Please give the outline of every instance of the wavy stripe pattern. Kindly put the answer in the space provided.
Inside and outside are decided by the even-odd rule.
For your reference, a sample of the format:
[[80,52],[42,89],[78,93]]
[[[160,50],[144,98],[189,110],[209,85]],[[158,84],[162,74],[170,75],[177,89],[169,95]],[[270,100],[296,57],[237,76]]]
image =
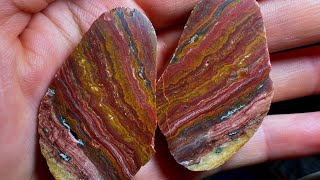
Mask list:
[[[149,21],[139,10],[119,8],[104,14],[94,22],[79,44],[56,75],[41,103],[39,111],[39,128],[41,149],[49,164],[53,162],[71,177],[78,179],[129,179],[148,161],[154,153],[153,144],[153,139],[156,126],[155,101],[155,86],[156,76],[155,72],[156,44],[155,31]],[[50,167],[51,171],[55,171],[54,167]]]
[[[159,126],[167,139],[170,150],[177,162],[192,170],[208,170],[220,165],[242,146],[249,138],[261,123],[262,118],[268,113],[272,95],[272,83],[269,77],[270,67],[269,55],[267,50],[266,37],[260,10],[255,0],[202,0],[193,10],[186,25],[177,47],[167,67],[157,83],[157,118]],[[215,161],[209,163],[209,157]]]

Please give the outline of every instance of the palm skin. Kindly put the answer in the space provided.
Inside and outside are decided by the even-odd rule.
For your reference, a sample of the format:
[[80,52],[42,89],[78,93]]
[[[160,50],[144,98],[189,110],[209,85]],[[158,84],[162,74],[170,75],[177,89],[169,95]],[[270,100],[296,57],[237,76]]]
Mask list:
[[[166,61],[175,47],[183,26],[188,14],[198,0],[158,1],[154,0],[118,1],[111,2],[105,0],[89,1],[84,0],[70,1],[38,0],[27,1],[23,0],[0,0],[0,127],[0,176],[4,179],[47,179],[50,175],[44,162],[39,152],[37,132],[37,115],[39,103],[55,73],[74,48],[90,25],[100,14],[113,8],[121,6],[138,8],[143,10],[151,20],[155,27],[158,35],[158,48],[157,71],[161,72]],[[175,163],[167,151],[162,137],[157,136],[157,147],[158,152],[152,160],[138,172],[134,179],[167,179],[185,176],[191,179],[205,176],[220,170],[229,169],[274,159],[313,154],[320,152],[320,141],[316,138],[320,136],[319,112],[312,113],[268,116],[252,139],[231,159],[223,166],[213,171],[201,173],[190,172]],[[320,27],[314,24],[320,24],[320,4],[317,0],[281,2],[273,0],[261,2],[263,12],[266,22],[269,46],[272,51],[277,51],[309,44],[319,42]],[[277,54],[271,56],[273,70],[271,75],[275,85],[275,93],[274,102],[320,93],[320,45],[311,47],[303,48]],[[287,7],[286,12],[289,22],[277,20],[277,13],[273,12],[273,6],[282,7]],[[290,14],[297,16],[296,9],[300,7],[300,15],[308,13],[303,19],[290,18]],[[281,38],[288,31],[291,35],[285,41]],[[280,29],[285,25],[286,31],[280,33]],[[288,8],[285,3],[291,3]]]

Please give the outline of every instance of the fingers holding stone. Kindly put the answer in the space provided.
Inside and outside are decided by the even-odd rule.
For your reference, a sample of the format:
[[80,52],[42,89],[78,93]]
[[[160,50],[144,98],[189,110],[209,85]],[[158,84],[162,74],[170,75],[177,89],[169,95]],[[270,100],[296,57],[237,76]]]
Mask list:
[[51,79],[63,62],[68,56],[92,23],[99,16],[104,12],[108,11],[115,7],[122,6],[137,8],[133,1],[118,1],[114,3],[102,1],[79,1],[75,2],[67,1],[58,1],[53,3],[40,13],[34,14],[27,27],[20,36],[20,39],[24,50],[25,61],[19,63],[19,70],[20,76],[25,85],[23,85],[24,91],[34,100],[35,97],[39,98],[40,93],[42,96]]
[[[310,0],[302,1],[298,0],[286,1],[281,1],[271,0],[269,1],[259,1],[266,26],[268,42],[270,51],[274,52],[282,50],[320,42],[320,2],[316,0]],[[156,29],[162,29],[167,27],[176,25],[179,22],[183,23],[188,17],[193,7],[197,4],[198,0],[181,0],[175,1],[169,0],[165,1],[147,0],[135,0],[145,11],[148,14]]]
[[[320,115],[319,111],[314,113],[295,114],[285,115],[273,115],[267,116],[261,127],[251,140],[223,167],[228,168],[235,167],[235,164],[242,165],[246,165],[259,163],[268,160],[309,155],[320,151],[320,144],[318,138],[320,134],[320,126],[318,122]],[[243,162],[244,160],[248,162]]]
[[[310,44],[320,42],[320,25],[320,3],[314,0],[310,0],[302,2],[297,0],[289,1],[271,1],[260,1],[261,9],[264,18],[267,34],[268,45],[270,52],[274,52]],[[137,2],[142,6],[153,22],[154,26],[162,31],[159,32],[167,32],[167,34],[163,33],[159,35],[159,51],[162,54],[172,54],[172,48],[164,45],[169,45],[170,43],[177,44],[178,39],[180,38],[182,26],[178,27],[176,26],[179,21],[184,24],[193,6],[198,2],[197,0],[175,1],[165,1],[165,3],[161,1],[150,1],[138,0]],[[158,73],[161,73],[169,58],[170,60],[170,55],[162,56],[164,55],[158,55]],[[176,9],[174,11],[169,8],[169,6]],[[161,19],[157,19],[157,17],[161,17]]]
[[274,93],[273,102],[274,102],[292,99],[305,96],[319,94],[320,92],[320,46],[318,45],[316,46],[310,47],[293,50],[274,54],[271,55],[271,62],[272,66],[271,77],[274,83]]
[[[319,111],[313,113],[296,114],[286,115],[271,115],[266,117],[261,126],[250,140],[234,156],[223,165],[217,169],[201,172],[202,173],[192,172],[187,176],[191,179],[200,179],[216,173],[222,170],[227,170],[264,162],[270,160],[280,159],[294,157],[309,155],[320,152],[320,144],[318,138],[320,135],[320,126],[318,122],[320,115]],[[159,177],[163,178],[167,178],[170,173],[162,174],[165,172],[169,172],[164,162],[160,163],[163,158],[156,159],[154,158],[144,167],[139,172],[135,178],[138,179],[145,176],[157,178]],[[176,167],[172,165],[171,170],[179,167],[176,163]],[[158,167],[162,164],[165,167]],[[169,159],[167,161],[174,161]],[[159,144],[157,144],[159,149]]]
[[[91,25],[95,19],[96,19],[104,12],[110,11],[112,8],[123,6],[136,8],[135,4],[131,2],[124,1],[120,1],[116,3],[102,3],[105,1],[96,1],[92,2],[86,1],[78,1],[74,2],[68,1],[59,1],[52,4],[41,13],[34,15],[34,18],[31,20],[26,32],[21,36],[33,36],[38,33],[44,32],[46,33],[40,34],[45,37],[44,39],[50,38],[49,33],[56,31],[60,34],[60,37],[55,37],[59,40],[62,41],[66,44],[60,47],[66,52],[60,54],[68,55]],[[45,30],[44,25],[53,26]],[[65,46],[69,46],[72,47],[66,50]],[[31,42],[32,39],[28,39],[27,42]],[[38,39],[33,40],[37,41]]]
[[[264,162],[270,160],[280,159],[294,157],[304,156],[319,153],[320,149],[320,144],[318,138],[320,135],[320,126],[318,122],[320,117],[319,111],[314,113],[295,114],[287,115],[271,115],[266,117],[262,125],[250,140],[232,158],[220,167],[224,170],[232,169]],[[200,175],[204,177],[214,173],[213,171],[208,171]]]

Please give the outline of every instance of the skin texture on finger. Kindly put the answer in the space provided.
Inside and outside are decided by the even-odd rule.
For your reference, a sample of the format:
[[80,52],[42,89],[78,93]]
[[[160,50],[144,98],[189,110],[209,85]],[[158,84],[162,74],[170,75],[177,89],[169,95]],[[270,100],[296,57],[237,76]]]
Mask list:
[[0,49],[0,68],[1,72],[0,83],[0,130],[1,134],[0,139],[0,146],[4,148],[0,148],[0,158],[2,163],[0,165],[0,175],[2,179],[30,179],[35,165],[35,155],[34,151],[36,142],[35,122],[30,122],[31,119],[36,119],[36,115],[34,112],[35,105],[34,107],[32,103],[28,103],[24,96],[23,91],[20,89],[19,78],[17,74],[17,63],[16,59],[20,60],[23,53],[21,44],[18,38],[18,36],[23,30],[31,18],[30,14],[21,11],[10,1],[2,1],[0,4],[0,15],[1,19],[0,36],[1,40]]
[[[0,133],[1,131],[0,140],[0,146],[2,147],[0,150],[0,174],[1,178],[6,179],[16,179],[29,178],[34,164],[33,160],[34,156],[32,149],[35,142],[35,138],[28,138],[31,136],[35,137],[35,133],[34,129],[30,129],[25,123],[24,119],[30,119],[35,117],[29,109],[28,104],[26,104],[23,96],[21,91],[14,91],[10,88],[17,86],[17,77],[10,73],[9,67],[7,70],[2,71],[2,73],[8,73],[3,76],[6,77],[10,77],[9,82],[10,83],[6,83],[2,80],[0,80],[1,85],[0,88]],[[8,108],[14,110],[14,112],[8,112]],[[14,174],[12,170],[13,170],[14,168]]]
[[312,95],[320,94],[320,45],[310,47],[302,48],[274,54],[271,54],[271,63],[272,67],[271,74],[271,78],[274,83],[274,90],[273,102],[275,102],[292,99],[305,96]]
[[[287,115],[273,115],[267,116],[262,125],[250,140],[233,157],[220,167],[211,171],[197,172],[192,172],[188,171],[172,161],[174,161],[172,157],[168,159],[168,154],[165,153],[156,155],[146,166],[142,168],[134,178],[137,179],[144,179],[144,177],[148,177],[150,179],[178,179],[176,178],[185,179],[201,179],[222,170],[227,170],[260,163],[271,160],[311,155],[320,151],[320,142],[318,138],[320,135],[320,124],[318,123],[320,116],[320,112],[314,113],[295,114]],[[165,142],[158,142],[156,145],[156,149],[163,149],[167,146]]]
[[35,13],[40,11],[49,5],[49,3],[50,3],[56,0],[35,0],[31,1],[27,0],[11,0],[12,3],[21,11],[29,13]]
[[17,36],[22,32],[29,22],[31,18],[32,14],[31,12],[36,12],[40,11],[45,8],[48,4],[49,3],[44,0],[29,1],[21,0],[13,0],[9,1],[1,1],[0,4],[0,37],[8,39],[8,38],[12,38],[17,39]]
[[267,1],[260,1],[261,7],[264,17],[270,52],[274,52],[315,43],[320,42],[320,0],[303,0],[305,1],[297,0],[288,1],[270,0]]

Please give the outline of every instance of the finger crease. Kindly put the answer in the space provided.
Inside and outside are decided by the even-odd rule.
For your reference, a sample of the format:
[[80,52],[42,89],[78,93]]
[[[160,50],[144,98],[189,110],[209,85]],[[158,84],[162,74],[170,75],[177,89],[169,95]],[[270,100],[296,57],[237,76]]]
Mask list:
[[[84,35],[86,31],[81,25],[81,23],[78,16],[75,14],[71,7],[72,3],[71,5],[71,2],[68,1],[67,6],[68,10],[71,14],[71,16],[73,20],[77,26],[78,31],[82,34],[80,35]],[[74,3],[73,5],[75,5]]]

